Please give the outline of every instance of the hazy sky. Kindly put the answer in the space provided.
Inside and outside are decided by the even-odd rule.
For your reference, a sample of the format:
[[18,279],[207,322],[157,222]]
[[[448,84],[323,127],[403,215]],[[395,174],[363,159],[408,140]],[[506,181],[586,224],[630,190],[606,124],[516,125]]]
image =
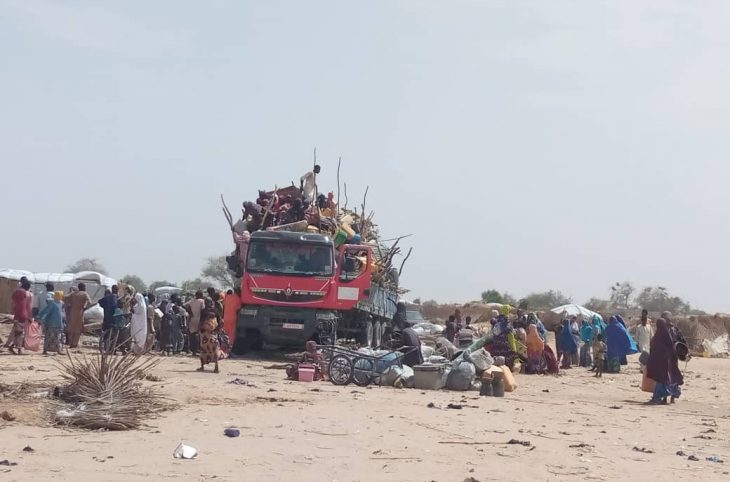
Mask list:
[[414,233],[406,245],[415,247],[402,281],[419,297],[458,301],[475,300],[483,289],[494,288],[520,296],[536,290],[559,289],[581,303],[593,295],[606,296],[611,283],[628,279],[639,286],[660,284],[705,310],[730,310],[728,239],[730,115],[730,3],[673,1],[346,1],[112,1],[0,0],[0,164],[2,168],[0,266],[39,271],[58,271],[81,256],[98,257],[116,277],[132,272],[150,280],[195,278],[207,256],[227,253],[233,246],[218,203],[221,192],[234,208],[263,189],[297,180],[309,167],[315,145],[323,168],[320,188],[335,188],[336,159],[341,154],[351,205],[370,184],[369,202],[386,237]]

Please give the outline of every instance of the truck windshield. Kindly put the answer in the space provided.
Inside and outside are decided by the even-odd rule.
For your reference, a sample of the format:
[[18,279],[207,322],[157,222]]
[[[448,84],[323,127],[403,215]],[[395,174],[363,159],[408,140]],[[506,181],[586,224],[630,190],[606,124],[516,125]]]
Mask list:
[[248,253],[247,264],[247,271],[257,273],[265,273],[285,275],[314,276],[333,276],[333,255],[332,248],[326,246],[285,242],[272,242],[251,242]]

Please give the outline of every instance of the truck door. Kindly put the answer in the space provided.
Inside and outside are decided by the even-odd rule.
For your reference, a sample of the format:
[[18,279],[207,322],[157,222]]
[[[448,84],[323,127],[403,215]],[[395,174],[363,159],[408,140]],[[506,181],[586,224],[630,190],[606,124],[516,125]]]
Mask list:
[[345,245],[340,248],[340,253],[338,267],[338,280],[337,299],[340,309],[351,309],[361,300],[368,299],[371,282],[372,268],[371,270],[372,254],[369,247],[358,245]]

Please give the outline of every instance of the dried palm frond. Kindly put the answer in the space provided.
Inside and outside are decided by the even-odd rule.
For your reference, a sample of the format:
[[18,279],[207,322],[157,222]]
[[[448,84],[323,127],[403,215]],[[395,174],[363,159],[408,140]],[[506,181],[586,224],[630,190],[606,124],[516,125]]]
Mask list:
[[144,418],[154,415],[168,406],[164,399],[152,388],[144,388],[140,380],[148,376],[150,370],[158,364],[161,360],[131,353],[118,356],[105,352],[101,352],[89,357],[85,355],[75,359],[69,354],[68,362],[59,362],[59,369],[63,378],[68,382],[66,386],[57,390],[58,400],[49,404],[52,420],[57,423],[87,429],[128,430],[140,427]]

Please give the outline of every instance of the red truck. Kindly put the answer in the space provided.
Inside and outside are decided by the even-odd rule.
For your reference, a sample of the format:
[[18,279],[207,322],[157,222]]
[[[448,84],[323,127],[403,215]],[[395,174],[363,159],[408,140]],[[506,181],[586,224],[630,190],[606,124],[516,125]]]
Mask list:
[[301,348],[309,339],[323,343],[332,343],[339,338],[356,338],[362,345],[379,346],[384,332],[389,327],[398,301],[397,292],[372,283],[372,248],[366,244],[343,245],[337,249],[331,237],[320,234],[278,231],[258,231],[251,234],[242,270],[241,287],[243,307],[239,313],[234,351],[240,353],[260,349],[263,344]]

